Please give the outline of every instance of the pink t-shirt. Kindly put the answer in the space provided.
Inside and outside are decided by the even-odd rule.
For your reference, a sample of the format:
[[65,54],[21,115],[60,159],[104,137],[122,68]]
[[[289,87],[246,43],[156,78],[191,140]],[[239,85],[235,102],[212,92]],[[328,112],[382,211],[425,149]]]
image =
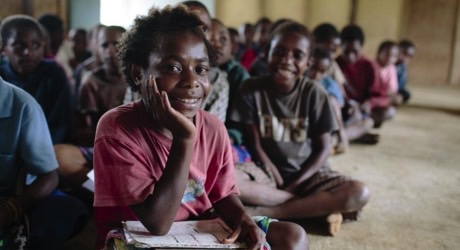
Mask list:
[[397,93],[398,89],[398,86],[397,73],[395,65],[391,64],[390,65],[383,67],[380,68],[380,72],[382,83],[388,87],[389,93]]
[[[153,191],[156,183],[162,175],[170,150],[172,140],[150,126],[154,121],[148,117],[141,100],[111,110],[102,117],[97,128],[94,150],[95,194],[94,206],[95,210],[95,216],[99,237],[104,237],[111,227],[121,226],[121,221],[137,219],[128,206],[143,202]],[[195,125],[197,130],[191,162],[187,187],[182,198],[181,205],[176,215],[176,220],[184,220],[197,217],[212,208],[213,204],[230,195],[239,193],[236,185],[230,141],[223,123],[216,117],[199,109],[195,117]]]

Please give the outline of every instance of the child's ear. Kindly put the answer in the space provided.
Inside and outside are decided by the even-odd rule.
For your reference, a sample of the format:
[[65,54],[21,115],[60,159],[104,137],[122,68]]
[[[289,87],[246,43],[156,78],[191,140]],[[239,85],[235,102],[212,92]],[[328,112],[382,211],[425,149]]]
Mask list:
[[135,85],[139,87],[143,79],[143,76],[141,67],[139,65],[131,64],[130,67],[130,74],[131,78],[135,84]]

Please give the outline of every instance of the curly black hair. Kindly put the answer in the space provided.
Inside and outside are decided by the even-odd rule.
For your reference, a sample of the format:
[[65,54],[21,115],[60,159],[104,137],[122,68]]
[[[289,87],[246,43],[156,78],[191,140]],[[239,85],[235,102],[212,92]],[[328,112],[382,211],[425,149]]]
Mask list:
[[46,32],[42,25],[38,21],[32,17],[27,15],[12,15],[5,18],[2,22],[0,26],[0,45],[5,46],[8,39],[12,36],[15,29],[20,28],[28,28],[35,29],[41,37],[42,39],[46,39]]
[[319,25],[313,30],[313,34],[315,41],[320,43],[323,42],[327,42],[331,39],[339,38],[340,36],[338,31],[335,26],[329,23],[323,23]]
[[364,44],[365,38],[363,30],[359,26],[354,24],[351,24],[343,28],[340,34],[341,40],[345,42],[352,42],[356,40],[358,40],[361,44],[362,45]]
[[404,49],[407,49],[413,47],[411,48],[415,48],[415,44],[411,41],[406,39],[404,39],[399,42],[399,46]]
[[214,52],[211,46],[205,37],[201,28],[203,24],[198,16],[192,12],[188,10],[186,6],[180,4],[175,6],[168,6],[162,9],[154,8],[149,10],[148,15],[135,18],[133,26],[126,32],[118,46],[118,55],[122,68],[123,73],[128,83],[133,91],[137,91],[138,87],[135,83],[135,79],[132,78],[130,71],[131,65],[138,65],[145,69],[149,67],[149,57],[152,53],[160,50],[162,43],[164,37],[170,34],[178,33],[191,33],[201,38],[207,49],[209,59],[211,63],[215,60]]

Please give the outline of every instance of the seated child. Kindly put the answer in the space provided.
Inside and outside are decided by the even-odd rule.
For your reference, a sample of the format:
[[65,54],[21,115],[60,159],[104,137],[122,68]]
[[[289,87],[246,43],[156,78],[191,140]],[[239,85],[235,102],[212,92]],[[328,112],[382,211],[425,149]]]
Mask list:
[[403,40],[399,42],[399,57],[397,63],[396,63],[398,79],[398,94],[401,95],[404,103],[407,103],[410,98],[410,92],[407,88],[407,76],[408,66],[410,62],[415,55],[415,44],[408,40]]
[[99,67],[101,63],[101,61],[98,55],[98,49],[99,45],[97,40],[98,38],[99,30],[105,26],[101,24],[97,24],[90,30],[89,35],[89,48],[91,56],[76,66],[73,77],[74,79],[75,91],[77,94],[80,87],[82,79],[87,74],[93,70]]
[[[383,41],[379,46],[377,54],[376,62],[380,70],[381,84],[386,86],[388,89],[388,94],[390,98],[390,105],[394,106],[402,104],[403,100],[398,94],[398,86],[397,73],[395,64],[398,59],[399,52],[397,44],[391,41]],[[396,111],[393,107],[389,107],[394,115]]]
[[240,49],[241,44],[240,43],[240,37],[237,29],[233,28],[234,27],[230,27],[228,28],[229,32],[231,41],[231,53],[232,55],[235,60],[239,61],[238,57],[238,53]]
[[[369,133],[373,126],[373,119],[365,115],[363,116],[359,108],[355,101],[349,99],[344,88],[347,84],[345,77],[336,61],[332,59],[332,63],[326,74],[328,75],[337,82],[342,94],[345,99],[344,105],[341,108],[342,117],[347,137],[349,141],[371,144],[376,144],[379,138],[378,134]],[[340,35],[335,26],[329,23],[324,23],[319,25],[314,29],[313,34],[315,43],[315,47],[328,50],[332,58],[336,56],[337,49],[340,45]],[[338,149],[340,152],[340,148],[345,148],[340,146]]]
[[329,75],[327,73],[332,64],[332,60],[328,51],[320,48],[317,48],[313,51],[312,56],[311,65],[307,71],[307,75],[310,79],[319,81],[326,92],[329,96],[329,100],[331,104],[334,116],[339,127],[338,131],[333,133],[333,152],[337,153],[341,153],[345,152],[348,147],[348,138],[346,132],[345,127],[342,120],[341,109],[344,105],[345,101],[340,88],[337,82]]
[[42,110],[34,98],[23,90],[6,82],[0,76],[0,130],[2,134],[0,138],[0,249],[59,249],[61,244],[82,229],[88,212],[86,207],[78,200],[56,190],[58,183],[57,165],[49,130]]
[[248,71],[251,65],[257,57],[258,53],[258,48],[256,44],[254,42],[254,25],[250,23],[245,23],[241,25],[239,29],[240,35],[243,39],[243,43],[241,44],[239,53],[238,54],[239,61],[243,67]]
[[345,76],[348,83],[344,86],[348,97],[359,103],[361,109],[366,115],[371,117],[374,121],[374,127],[379,128],[389,113],[387,114],[390,103],[390,99],[388,95],[388,89],[381,84],[380,73],[376,64],[362,55],[362,47],[364,43],[364,34],[361,28],[356,25],[348,25],[341,31],[342,49],[342,54],[336,60]]
[[271,72],[269,76],[249,79],[242,85],[241,98],[237,101],[231,117],[235,121],[245,124],[250,143],[247,147],[253,150],[252,155],[271,171],[276,181],[278,189],[252,181],[249,176],[237,171],[237,178],[243,202],[258,206],[250,212],[280,219],[298,219],[322,216],[326,216],[330,226],[329,231],[333,236],[339,229],[343,214],[354,213],[361,210],[369,198],[369,193],[364,184],[330,169],[327,163],[327,159],[331,150],[331,134],[337,127],[327,94],[321,87],[303,76],[308,64],[311,40],[306,27],[296,22],[285,22],[272,32],[268,61]]
[[[227,118],[227,113],[229,101],[230,85],[229,85],[227,73],[217,67],[217,65],[212,65],[209,72],[209,78],[211,85],[211,89],[209,94],[206,100],[203,104],[202,108],[206,111],[218,117],[224,124]],[[190,11],[195,12],[203,23],[202,29],[208,41],[211,40],[211,18],[208,10],[205,5],[200,2],[196,1],[186,1],[181,4],[186,6]]]
[[43,59],[45,43],[45,32],[34,18],[24,15],[13,15],[4,19],[1,24],[0,30],[2,38],[2,52],[8,58],[8,62],[0,64],[0,75],[5,80],[23,89],[33,96],[40,105],[44,112],[50,132],[53,144],[68,142],[72,130],[73,114],[72,99],[68,80],[64,71],[56,62]]
[[262,17],[256,22],[255,26],[254,41],[257,46],[257,53],[258,51],[257,57],[251,64],[248,70],[251,76],[257,76],[264,75],[268,70],[266,60],[266,53],[269,45],[268,42],[269,33],[271,29],[272,24],[271,20],[266,17]]
[[[230,142],[224,125],[218,118],[200,109],[209,91],[210,84],[208,74],[212,49],[200,28],[203,24],[196,15],[181,6],[152,9],[147,16],[140,16],[135,19],[133,26],[121,42],[119,54],[124,74],[131,87],[141,93],[141,100],[117,107],[104,114],[98,124],[94,150],[95,190],[94,212],[98,235],[98,247],[102,247],[107,233],[111,229],[120,227],[123,220],[138,220],[154,235],[166,234],[174,221],[205,218],[213,209],[234,231],[229,237],[229,241],[239,238],[248,244],[249,249],[260,249],[265,242],[265,236],[246,212],[239,199],[234,174]],[[304,230],[293,223],[272,222],[269,227],[266,237],[273,249],[308,249]]]
[[98,68],[87,74],[83,81],[79,91],[79,106],[80,110],[78,114],[80,123],[76,132],[78,140],[73,140],[76,145],[66,144],[59,144],[55,146],[55,150],[59,165],[59,172],[61,179],[61,186],[65,186],[66,188],[79,189],[82,183],[87,180],[87,173],[92,170],[93,149],[93,145],[96,126],[100,118],[104,113],[113,108],[122,104],[124,100],[126,89],[126,84],[124,79],[116,57],[117,49],[117,45],[124,31],[123,27],[115,26],[104,27],[99,30],[98,42],[99,42],[97,51],[102,63]]
[[[211,26],[211,37],[210,42],[214,49],[216,53],[216,61],[220,69],[226,72],[228,77],[228,81],[230,86],[229,103],[229,107],[232,107],[234,98],[235,98],[242,83],[242,82],[250,77],[248,72],[242,67],[240,63],[232,59],[230,34],[227,28],[221,21],[217,19],[213,19]],[[228,119],[229,115],[228,113],[227,117]]]
[[126,84],[123,78],[117,56],[117,46],[124,31],[123,27],[115,26],[102,27],[99,31],[98,38],[98,56],[103,64],[98,68],[94,70],[83,79],[79,91],[79,108],[81,113],[87,117],[88,124],[85,125],[90,129],[95,130],[98,120],[104,113],[113,108],[122,104],[126,90]]

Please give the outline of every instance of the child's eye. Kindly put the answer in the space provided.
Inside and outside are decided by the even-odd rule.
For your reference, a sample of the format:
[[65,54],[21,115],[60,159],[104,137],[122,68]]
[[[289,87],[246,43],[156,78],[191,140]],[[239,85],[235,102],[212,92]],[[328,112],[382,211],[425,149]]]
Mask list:
[[273,55],[280,57],[282,57],[286,56],[286,54],[285,50],[278,48],[276,48],[273,53]]
[[305,53],[299,51],[295,51],[293,55],[296,60],[301,60],[305,57]]
[[174,65],[167,65],[163,67],[164,70],[168,72],[172,72],[176,73],[177,72],[181,72],[182,70],[180,66]]
[[228,39],[225,37],[221,37],[219,40],[219,43],[220,41],[221,45],[225,45],[224,46],[228,44]]
[[200,66],[196,68],[196,73],[200,75],[204,75],[208,73],[209,71],[209,67],[205,66]]
[[37,42],[34,42],[32,45],[33,48],[36,49],[40,48],[41,47],[41,43]]

